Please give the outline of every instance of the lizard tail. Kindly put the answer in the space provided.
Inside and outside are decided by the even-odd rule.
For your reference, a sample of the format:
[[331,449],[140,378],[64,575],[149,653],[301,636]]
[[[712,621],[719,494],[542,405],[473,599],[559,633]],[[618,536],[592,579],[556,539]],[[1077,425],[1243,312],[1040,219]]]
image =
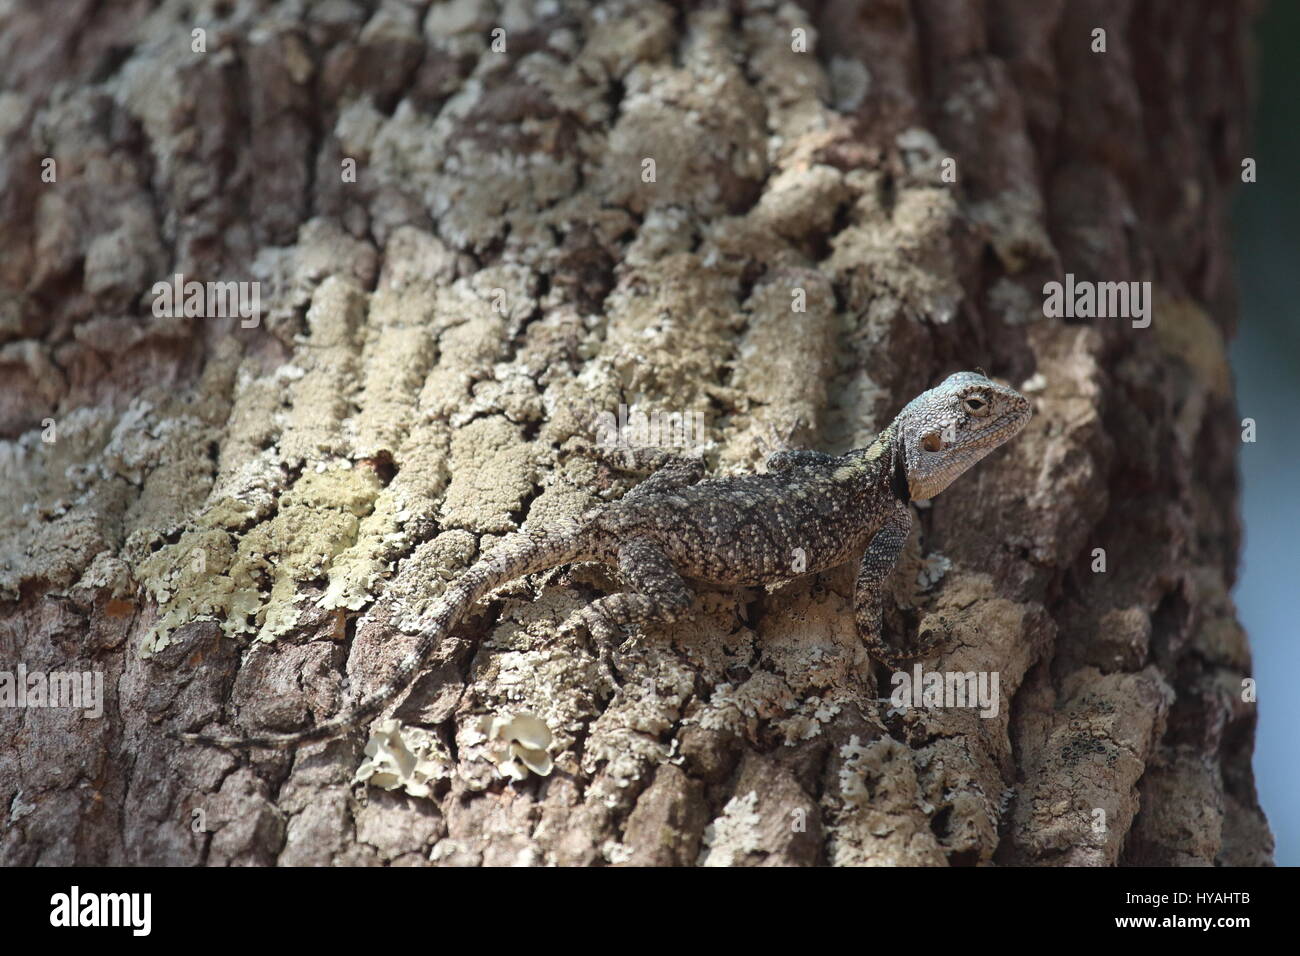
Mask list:
[[468,569],[435,603],[430,623],[411,652],[404,658],[387,682],[335,717],[302,731],[248,736],[190,733],[176,733],[172,735],[188,742],[231,748],[257,748],[279,749],[340,735],[356,729],[364,721],[381,710],[408,687],[431,652],[460,620],[474,603],[498,587],[521,576],[568,563],[587,554],[589,541],[585,525],[573,522],[523,534],[503,542],[488,555]]

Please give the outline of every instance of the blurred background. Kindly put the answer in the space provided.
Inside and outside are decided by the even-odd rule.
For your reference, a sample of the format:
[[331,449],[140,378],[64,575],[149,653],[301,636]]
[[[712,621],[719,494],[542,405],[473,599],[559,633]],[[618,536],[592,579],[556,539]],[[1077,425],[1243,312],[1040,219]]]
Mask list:
[[1258,182],[1240,186],[1233,215],[1241,311],[1238,335],[1230,347],[1240,414],[1257,422],[1257,442],[1241,446],[1245,546],[1235,595],[1240,617],[1252,640],[1260,719],[1254,765],[1260,799],[1276,838],[1276,860],[1279,865],[1300,865],[1300,702],[1295,682],[1300,678],[1300,610],[1296,607],[1300,592],[1300,323],[1300,167],[1300,75],[1295,58],[1300,47],[1300,2],[1273,0],[1257,22],[1258,78],[1251,153],[1258,162]]

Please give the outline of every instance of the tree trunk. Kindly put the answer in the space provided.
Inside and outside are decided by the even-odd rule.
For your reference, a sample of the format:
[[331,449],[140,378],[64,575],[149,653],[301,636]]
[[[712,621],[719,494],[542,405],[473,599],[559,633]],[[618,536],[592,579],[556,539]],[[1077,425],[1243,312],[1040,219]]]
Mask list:
[[[1225,208],[1243,156],[1248,12],[1213,0],[1016,0],[785,4],[351,2],[305,5],[199,4],[167,2],[10,6],[0,20],[0,388],[0,647],[5,671],[102,674],[103,717],[64,707],[0,707],[0,863],[13,864],[635,863],[640,864],[1267,864],[1273,844],[1253,788],[1250,653],[1229,597],[1240,547],[1235,460],[1240,431],[1223,343],[1235,320]],[[645,631],[610,655],[556,635],[558,622],[618,581],[585,565],[507,587],[443,643],[380,736],[420,760],[364,759],[364,734],[281,753],[240,754],[177,743],[168,729],[307,727],[379,684],[414,641],[409,626],[454,576],[505,533],[583,511],[631,486],[591,453],[591,415],[630,406],[701,422],[715,474],[758,468],[774,434],[832,452],[862,445],[909,399],[948,372],[977,366],[1027,392],[1037,411],[1027,430],[924,509],[885,617],[892,642],[946,632],[943,671],[997,674],[997,710],[893,706],[891,674],[869,662],[852,629],[852,567],[708,605],[687,625]],[[1078,280],[1151,282],[1154,320],[1045,318],[1043,285],[1068,273]],[[260,282],[256,321],[208,299],[169,317],[154,286],[155,282]],[[509,748],[550,733],[549,757]]]

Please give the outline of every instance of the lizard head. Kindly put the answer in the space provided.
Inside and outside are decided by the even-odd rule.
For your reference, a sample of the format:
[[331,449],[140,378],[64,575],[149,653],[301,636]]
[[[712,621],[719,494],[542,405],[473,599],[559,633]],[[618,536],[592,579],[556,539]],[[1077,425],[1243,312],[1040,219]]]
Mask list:
[[1032,415],[1029,402],[1013,388],[998,384],[976,372],[958,372],[911,401],[900,414],[898,420],[909,492],[913,499],[928,499],[943,491],[952,481],[993,450],[1018,434]]

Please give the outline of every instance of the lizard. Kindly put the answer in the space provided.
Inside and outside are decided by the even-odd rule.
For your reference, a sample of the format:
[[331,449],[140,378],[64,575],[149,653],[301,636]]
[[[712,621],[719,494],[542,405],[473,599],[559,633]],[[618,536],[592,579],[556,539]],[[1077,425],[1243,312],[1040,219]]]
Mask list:
[[701,457],[674,457],[619,499],[599,506],[576,518],[509,536],[463,573],[435,602],[414,648],[403,658],[387,682],[338,715],[301,731],[244,736],[198,733],[175,733],[184,741],[233,748],[282,748],[353,732],[407,688],[433,650],[476,602],[505,584],[526,575],[577,562],[596,561],[616,568],[630,589],[599,598],[570,617],[559,630],[564,636],[586,632],[601,642],[635,626],[674,624],[689,615],[696,587],[722,589],[773,584],[840,566],[861,555],[854,591],[855,626],[870,656],[895,669],[899,661],[926,657],[936,643],[904,657],[893,653],[881,636],[883,588],[910,534],[914,501],[933,498],[970,467],[1019,433],[1033,413],[1026,397],[978,372],[958,372],[913,399],[870,444],[838,456],[804,449],[778,451],[766,458],[766,472],[704,480],[705,466]]

